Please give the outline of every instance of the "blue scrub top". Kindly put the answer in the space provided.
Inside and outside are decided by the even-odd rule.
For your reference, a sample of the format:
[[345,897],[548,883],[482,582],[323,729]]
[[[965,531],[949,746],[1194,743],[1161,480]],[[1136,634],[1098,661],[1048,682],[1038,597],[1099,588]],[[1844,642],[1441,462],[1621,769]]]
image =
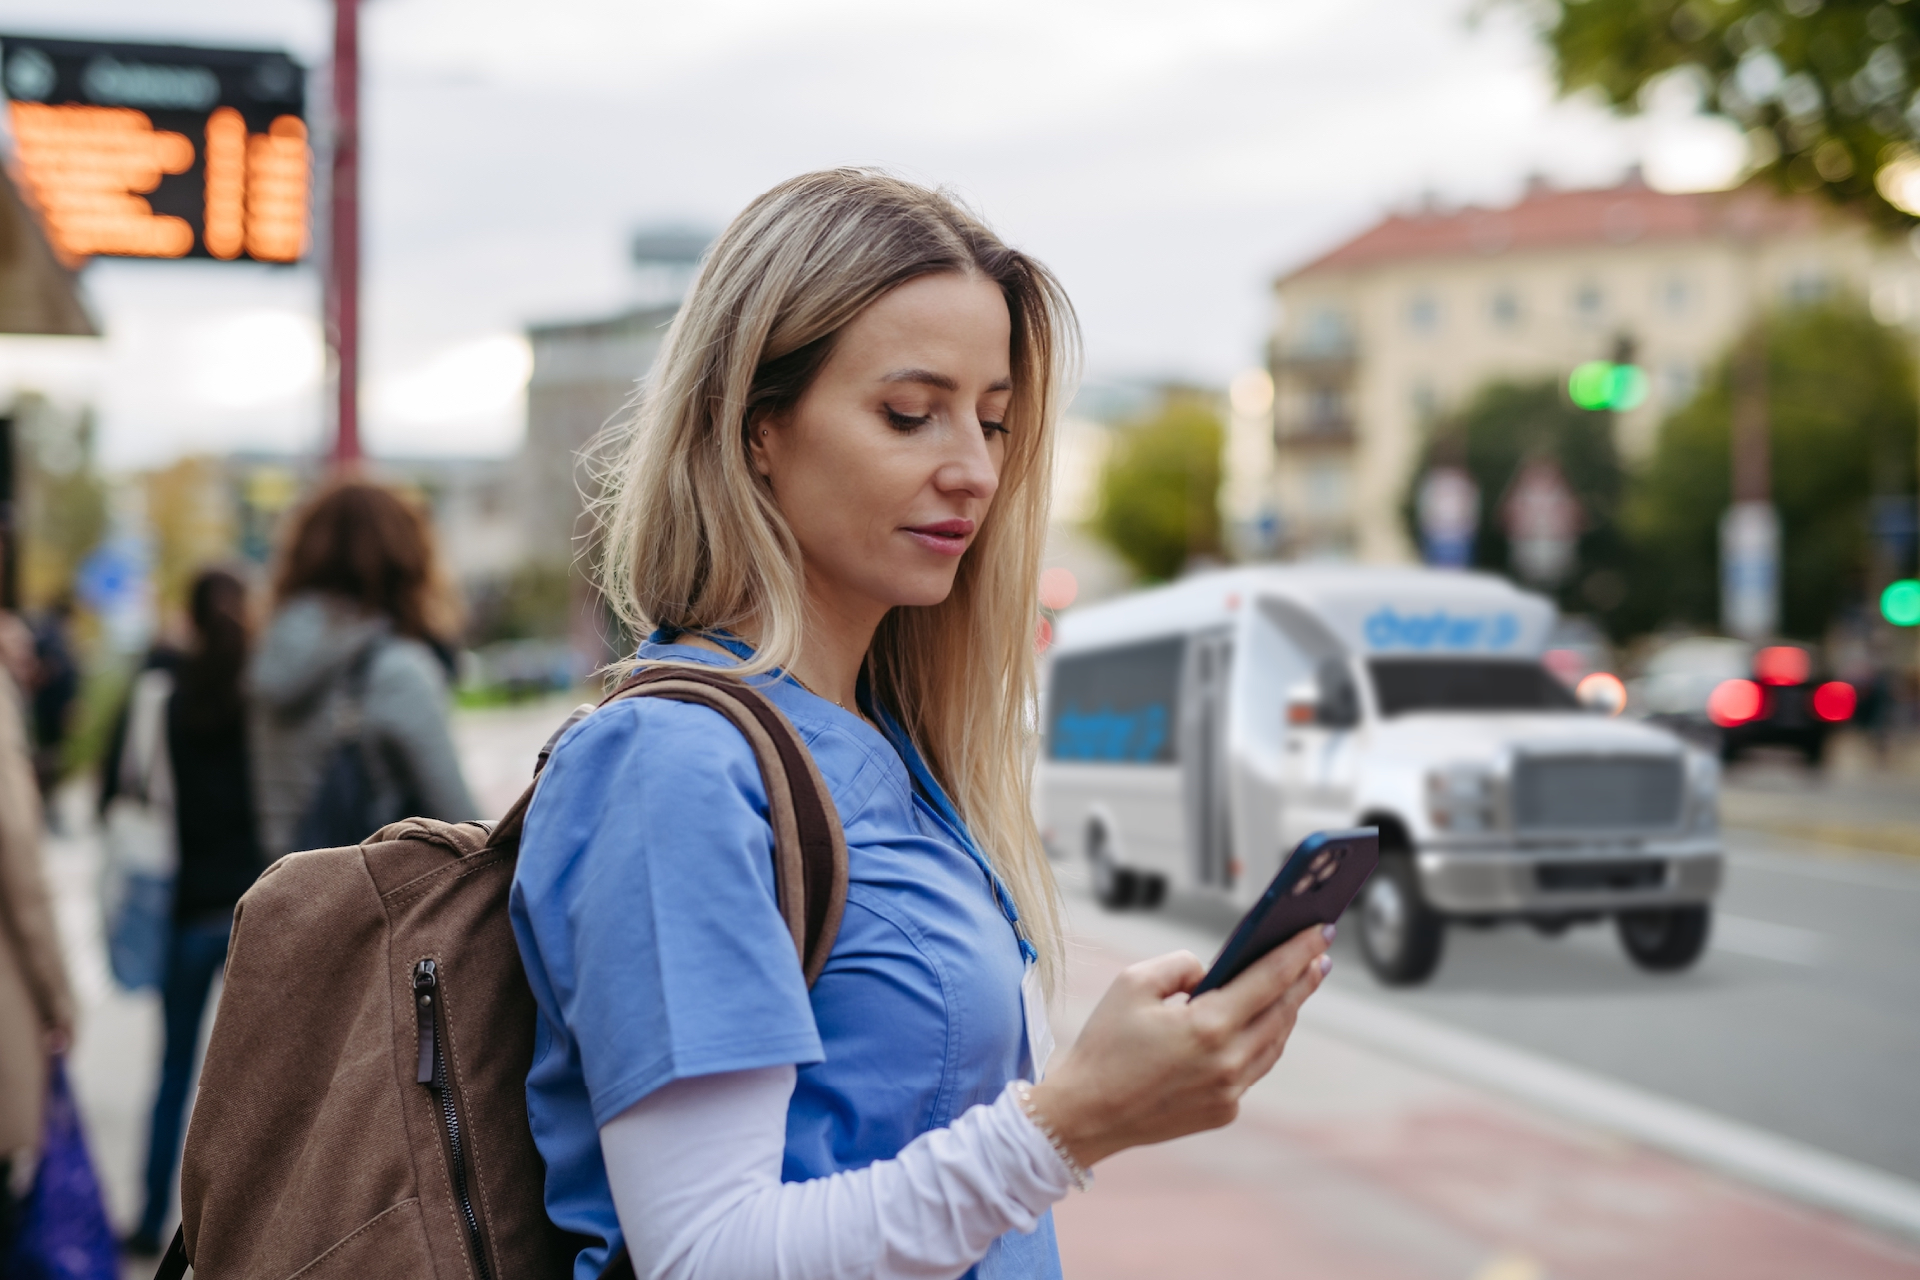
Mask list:
[[[787,1122],[783,1180],[809,1180],[893,1157],[920,1133],[946,1126],[973,1105],[988,1103],[1028,1067],[1020,992],[1025,950],[1005,894],[904,733],[884,718],[887,734],[783,677],[759,685],[797,727],[824,778],[845,829],[851,879],[843,922],[823,974],[809,992],[775,899],[766,794],[753,751],[729,721],[708,708],[654,698],[624,700],[595,712],[561,739],[547,765],[526,820],[511,896],[511,919],[539,1013],[527,1101],[534,1139],[547,1165],[546,1207],[558,1227],[607,1242],[578,1254],[574,1280],[594,1280],[621,1238],[598,1141],[599,1127],[671,1080],[786,1064],[799,1067]],[[1057,1280],[1061,1271],[1050,1212],[1032,1235],[1003,1235],[968,1277]],[[723,667],[730,659],[700,647],[647,643],[639,661],[667,657]]]

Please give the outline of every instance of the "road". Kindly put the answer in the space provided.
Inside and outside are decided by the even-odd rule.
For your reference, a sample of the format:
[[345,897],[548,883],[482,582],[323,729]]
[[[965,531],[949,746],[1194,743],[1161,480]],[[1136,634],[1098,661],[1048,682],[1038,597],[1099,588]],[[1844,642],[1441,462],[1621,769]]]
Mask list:
[[[1523,927],[1450,930],[1442,967],[1428,985],[1410,990],[1383,989],[1367,974],[1351,929],[1337,941],[1333,989],[1354,993],[1608,1076],[1920,1181],[1920,966],[1920,858],[1871,854],[1729,828],[1729,865],[1708,954],[1692,971],[1677,975],[1648,975],[1629,964],[1608,926],[1585,926],[1552,940]],[[1207,901],[1175,898],[1164,910],[1218,942],[1232,924],[1232,914]]]

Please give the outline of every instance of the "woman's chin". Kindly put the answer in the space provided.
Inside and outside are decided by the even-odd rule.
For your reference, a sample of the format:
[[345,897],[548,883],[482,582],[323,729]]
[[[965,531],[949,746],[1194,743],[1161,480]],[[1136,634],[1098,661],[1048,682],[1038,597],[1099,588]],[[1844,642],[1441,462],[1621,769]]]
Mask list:
[[943,603],[952,592],[955,575],[951,569],[946,572],[906,574],[890,583],[885,595],[890,607],[929,607]]

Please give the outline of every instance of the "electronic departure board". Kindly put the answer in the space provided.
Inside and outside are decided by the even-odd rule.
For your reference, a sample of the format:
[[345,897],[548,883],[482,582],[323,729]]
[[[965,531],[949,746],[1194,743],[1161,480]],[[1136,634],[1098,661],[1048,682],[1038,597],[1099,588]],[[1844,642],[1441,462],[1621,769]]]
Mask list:
[[71,264],[92,256],[239,259],[284,263],[298,261],[308,249],[311,154],[304,117],[305,71],[283,53],[0,36],[0,83],[6,94],[19,178],[42,217],[54,249]]

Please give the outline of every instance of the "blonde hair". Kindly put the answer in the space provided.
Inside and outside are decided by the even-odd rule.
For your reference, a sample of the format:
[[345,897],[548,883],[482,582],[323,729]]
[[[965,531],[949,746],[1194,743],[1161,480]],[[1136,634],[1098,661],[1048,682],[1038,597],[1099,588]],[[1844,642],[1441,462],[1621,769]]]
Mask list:
[[1078,329],[1064,289],[1043,265],[1004,244],[949,196],[867,169],[838,169],[797,176],[748,205],[717,242],[674,321],[604,483],[600,580],[610,608],[638,635],[659,628],[695,632],[751,624],[757,631],[752,673],[791,665],[800,652],[805,613],[800,551],[789,526],[750,464],[746,432],[756,418],[794,406],[828,359],[838,333],[876,299],[909,280],[939,272],[978,276],[999,284],[1010,312],[1012,396],[1004,421],[1010,431],[996,497],[943,603],[893,609],[879,626],[868,655],[869,687],[911,737],[1007,886],[1051,988],[1061,969],[1060,915],[1054,879],[1031,814],[1037,582],[1051,483],[1053,431],[1078,355]]

